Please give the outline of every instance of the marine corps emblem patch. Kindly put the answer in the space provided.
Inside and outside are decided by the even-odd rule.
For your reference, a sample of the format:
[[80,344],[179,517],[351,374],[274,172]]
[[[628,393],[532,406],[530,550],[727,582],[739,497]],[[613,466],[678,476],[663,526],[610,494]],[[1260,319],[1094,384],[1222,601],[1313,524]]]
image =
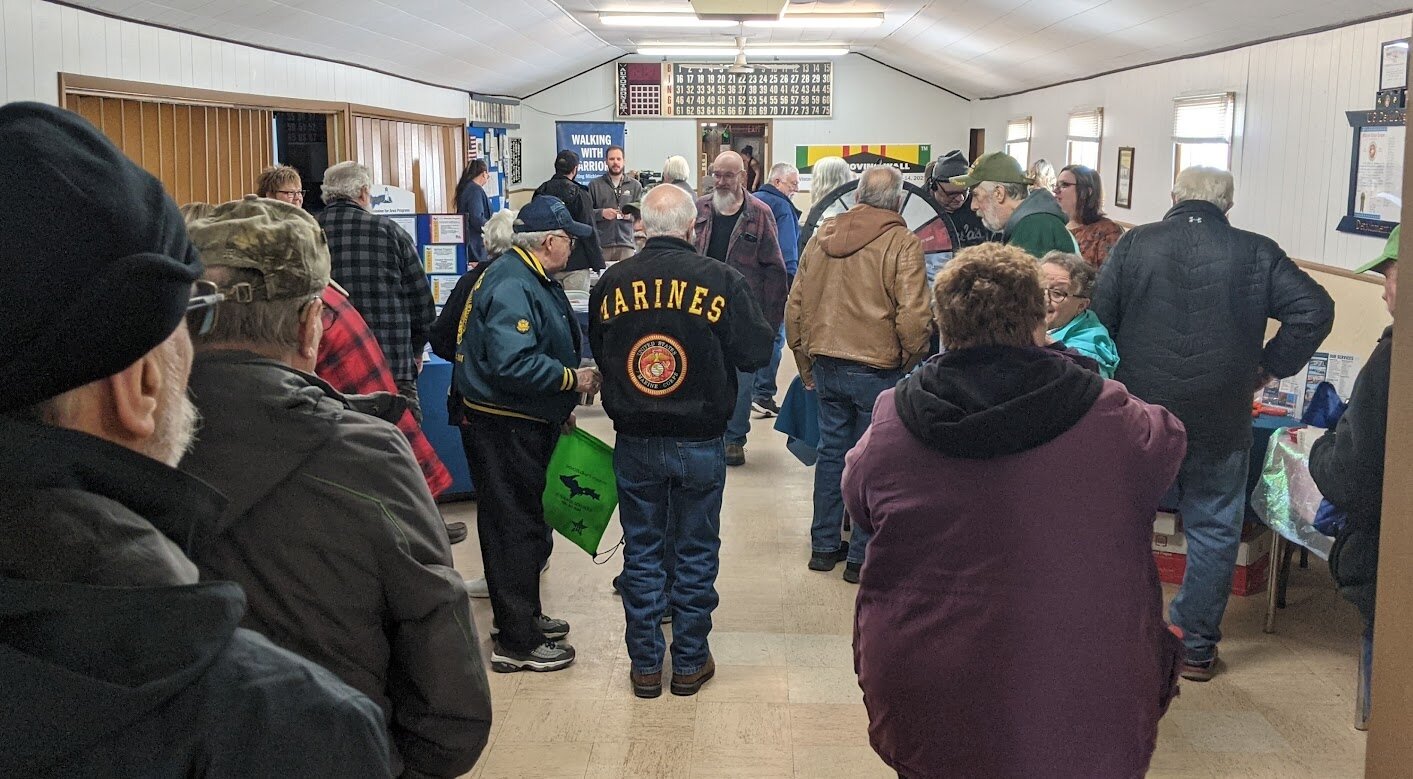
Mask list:
[[627,372],[637,389],[647,395],[657,397],[670,395],[680,387],[687,371],[687,358],[681,344],[673,338],[657,333],[642,338],[629,350]]

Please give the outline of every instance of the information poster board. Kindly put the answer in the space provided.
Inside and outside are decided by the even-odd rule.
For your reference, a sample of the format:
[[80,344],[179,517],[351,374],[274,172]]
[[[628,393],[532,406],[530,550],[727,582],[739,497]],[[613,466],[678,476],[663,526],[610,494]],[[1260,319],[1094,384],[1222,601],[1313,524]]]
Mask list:
[[1347,118],[1353,130],[1353,148],[1351,158],[1349,196],[1346,214],[1335,228],[1339,231],[1385,238],[1402,217],[1402,183],[1406,141],[1405,109],[1382,109],[1371,111],[1347,111]]
[[749,72],[733,72],[729,63],[618,63],[615,100],[617,115],[621,117],[671,116],[721,118],[826,118],[832,116],[832,62],[754,62]]
[[569,149],[579,155],[580,164],[576,181],[585,185],[607,172],[606,156],[608,148],[612,146],[625,147],[626,134],[624,122],[564,122],[556,122],[556,151]]
[[897,168],[903,175],[904,181],[925,187],[925,168],[931,160],[931,144],[859,144],[855,145],[806,145],[796,146],[796,165],[800,173],[800,190],[808,190],[814,164],[821,158],[835,156],[843,158],[857,175],[872,167],[890,166]]

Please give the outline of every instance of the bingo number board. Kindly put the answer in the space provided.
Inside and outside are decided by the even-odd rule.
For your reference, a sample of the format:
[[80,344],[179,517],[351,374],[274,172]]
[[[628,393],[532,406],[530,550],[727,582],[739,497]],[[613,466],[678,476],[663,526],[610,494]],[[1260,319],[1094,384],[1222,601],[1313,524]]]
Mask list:
[[619,117],[642,116],[666,116],[728,118],[830,117],[832,113],[832,62],[769,62],[755,65],[751,73],[731,73],[729,64],[705,63],[618,63],[617,112]]

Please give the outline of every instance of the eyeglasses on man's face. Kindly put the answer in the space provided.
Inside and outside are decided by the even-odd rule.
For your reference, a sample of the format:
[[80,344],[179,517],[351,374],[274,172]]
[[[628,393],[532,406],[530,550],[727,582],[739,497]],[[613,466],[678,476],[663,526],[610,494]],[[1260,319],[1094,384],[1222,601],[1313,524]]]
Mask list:
[[218,304],[224,300],[226,296],[218,291],[217,285],[210,281],[202,280],[194,283],[187,307],[186,316],[187,327],[193,337],[207,335],[215,325],[218,309]]
[[720,170],[714,169],[710,171],[710,175],[714,178],[720,180],[732,180],[745,171],[729,170]]
[[550,234],[550,237],[562,239],[566,241],[571,252],[577,243],[577,238],[568,234],[555,232]]

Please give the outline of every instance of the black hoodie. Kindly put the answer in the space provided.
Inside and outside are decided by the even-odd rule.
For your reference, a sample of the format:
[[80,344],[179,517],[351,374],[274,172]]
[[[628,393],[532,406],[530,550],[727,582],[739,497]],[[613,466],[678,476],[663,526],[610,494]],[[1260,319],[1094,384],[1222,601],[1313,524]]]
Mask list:
[[389,775],[388,743],[377,706],[317,666],[238,626],[246,605],[239,587],[226,581],[195,585],[195,567],[146,518],[161,516],[178,528],[220,511],[221,498],[208,487],[146,457],[82,433],[0,418],[0,571],[0,733],[0,777],[308,776],[377,777]]
[[929,360],[898,384],[894,397],[896,409],[905,427],[919,440],[947,456],[970,459],[990,459],[1027,451],[1048,443],[1076,425],[1093,406],[1103,386],[1103,379],[1055,350],[1038,347],[1005,347],[995,346],[948,351]]

